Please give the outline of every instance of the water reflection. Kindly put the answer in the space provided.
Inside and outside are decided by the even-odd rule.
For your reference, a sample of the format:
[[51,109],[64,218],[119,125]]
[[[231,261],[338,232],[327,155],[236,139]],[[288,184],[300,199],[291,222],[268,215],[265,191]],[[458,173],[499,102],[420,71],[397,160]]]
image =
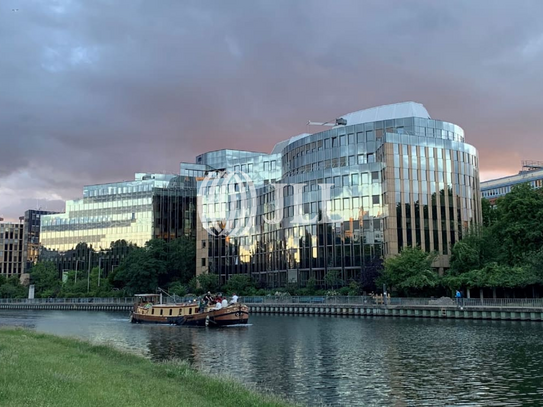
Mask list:
[[474,406],[497,405],[539,405],[543,395],[543,368],[539,363],[543,356],[543,323],[519,322],[410,319],[353,318],[301,316],[252,316],[251,326],[214,329],[130,324],[125,313],[74,312],[46,311],[0,311],[0,325],[18,325],[56,334],[81,337],[96,343],[106,343],[159,360],[180,358],[213,373],[233,375],[240,380],[311,405],[319,403],[334,405],[385,405],[406,406],[465,405]]

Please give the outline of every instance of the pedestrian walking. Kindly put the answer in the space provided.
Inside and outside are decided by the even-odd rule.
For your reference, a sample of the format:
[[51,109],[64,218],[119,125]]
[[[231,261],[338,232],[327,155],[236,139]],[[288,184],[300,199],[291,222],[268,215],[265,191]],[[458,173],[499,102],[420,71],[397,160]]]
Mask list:
[[455,299],[456,297],[456,302],[459,307],[462,307],[462,293],[458,290],[456,290]]

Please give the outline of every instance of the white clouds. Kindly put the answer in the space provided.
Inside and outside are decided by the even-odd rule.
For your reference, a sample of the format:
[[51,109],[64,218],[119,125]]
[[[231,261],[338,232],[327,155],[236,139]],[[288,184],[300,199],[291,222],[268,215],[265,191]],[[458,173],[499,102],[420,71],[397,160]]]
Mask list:
[[521,50],[522,55],[526,58],[531,59],[541,55],[543,48],[543,33],[532,38],[525,43]]
[[230,37],[226,37],[225,40],[228,49],[231,55],[232,55],[237,58],[239,58],[243,57],[243,54],[237,41]]
[[81,46],[69,47],[71,46],[57,47],[46,46],[43,50],[42,64],[41,65],[44,69],[50,72],[55,73],[61,72],[70,69],[75,69],[82,65],[89,65],[97,61],[98,56],[98,52],[96,48],[85,47]]
[[73,5],[73,1],[71,0],[48,0],[48,4],[49,8],[53,13],[60,14],[65,14],[68,10],[69,7]]
[[0,180],[0,216],[8,220],[14,220],[23,215],[25,210],[39,208],[53,210],[62,210],[63,206],[63,202],[67,197],[60,194],[68,192],[60,188],[52,188],[47,181],[37,177],[35,169],[29,169],[10,174]]

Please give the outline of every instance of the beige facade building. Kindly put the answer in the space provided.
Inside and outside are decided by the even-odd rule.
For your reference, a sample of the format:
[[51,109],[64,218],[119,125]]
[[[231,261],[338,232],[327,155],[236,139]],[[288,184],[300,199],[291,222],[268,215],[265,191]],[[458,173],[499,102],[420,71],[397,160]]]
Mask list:
[[15,276],[19,278],[24,271],[23,248],[23,223],[11,223],[7,222],[3,223],[0,222],[0,275],[1,275],[7,278]]

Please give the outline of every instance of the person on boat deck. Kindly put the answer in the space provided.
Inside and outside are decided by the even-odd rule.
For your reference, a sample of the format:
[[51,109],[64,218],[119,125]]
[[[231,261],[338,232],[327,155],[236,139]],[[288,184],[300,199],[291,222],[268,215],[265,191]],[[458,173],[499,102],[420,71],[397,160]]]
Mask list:
[[232,300],[231,299],[231,304],[234,304],[238,302],[238,298],[240,298],[235,294],[237,293],[233,293]]
[[204,298],[201,298],[199,302],[199,312],[203,312],[205,309],[206,303]]
[[223,308],[226,308],[228,306],[228,302],[226,298],[222,299],[221,303]]
[[215,306],[215,310],[219,310],[222,309],[222,303],[218,301],[217,301]]

